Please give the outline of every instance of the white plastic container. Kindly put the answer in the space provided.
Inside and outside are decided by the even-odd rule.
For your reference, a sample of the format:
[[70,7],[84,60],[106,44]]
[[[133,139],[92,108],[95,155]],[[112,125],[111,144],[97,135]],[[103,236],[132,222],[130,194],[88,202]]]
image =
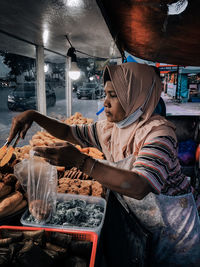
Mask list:
[[97,233],[98,237],[100,235],[102,227],[104,222],[106,210],[106,206],[107,202],[102,198],[90,196],[81,195],[71,194],[59,194],[58,192],[57,197],[57,199],[59,202],[66,201],[70,200],[75,199],[83,200],[90,204],[97,204],[104,208],[103,215],[100,225],[96,227],[81,227],[70,225],[63,225],[47,224],[49,223],[44,224],[30,223],[26,221],[27,216],[30,214],[28,208],[22,216],[20,222],[21,220],[21,224],[25,226],[38,227],[52,228],[61,229],[67,229],[84,231],[88,231]]

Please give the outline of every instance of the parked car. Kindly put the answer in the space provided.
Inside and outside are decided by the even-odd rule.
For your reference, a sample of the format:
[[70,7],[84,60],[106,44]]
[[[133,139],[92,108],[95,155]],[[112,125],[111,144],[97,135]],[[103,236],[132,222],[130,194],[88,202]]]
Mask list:
[[[7,105],[9,109],[14,111],[17,110],[21,110],[36,109],[36,102],[37,104],[36,95],[36,83],[32,82],[24,82],[26,83],[19,84],[13,89],[9,92],[8,97]],[[54,106],[56,102],[56,97],[54,89],[51,87],[49,83],[46,83],[46,101],[47,107],[52,106]]]
[[84,82],[82,86],[78,87],[77,90],[76,95],[77,93],[77,98],[80,99],[82,97],[86,97],[90,99],[96,99],[97,97],[101,97],[102,93],[103,95],[102,88],[97,82]]

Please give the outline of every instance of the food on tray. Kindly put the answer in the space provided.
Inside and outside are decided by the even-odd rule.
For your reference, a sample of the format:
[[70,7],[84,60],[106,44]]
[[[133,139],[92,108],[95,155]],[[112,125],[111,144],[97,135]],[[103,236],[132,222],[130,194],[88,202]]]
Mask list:
[[103,158],[103,153],[96,148],[92,147],[87,147],[83,148],[82,149],[80,145],[76,145],[76,146],[81,152],[85,154],[90,155],[95,158],[99,158],[103,159],[104,157]]
[[[37,231],[33,230],[27,231],[19,230],[1,229],[0,232],[1,237],[0,240],[0,265],[3,266],[44,266],[57,266],[61,265],[66,266],[77,266],[88,267],[90,262],[92,247],[92,242],[79,240],[72,240],[73,235],[65,233],[54,232],[42,230]],[[75,265],[70,265],[70,263],[75,263]]]
[[99,182],[95,181],[94,181],[91,186],[92,191],[92,195],[95,196],[99,197],[100,196],[105,196],[105,190],[101,184]]
[[81,152],[90,156],[96,159],[104,159],[104,157],[103,153],[96,148],[92,147],[81,148],[81,146],[80,145],[76,145],[76,146]]
[[0,162],[0,167],[4,166],[5,165],[11,160],[13,153],[15,149],[11,146],[7,149],[7,150],[5,155],[3,157]]
[[91,181],[89,181],[83,180],[82,182],[81,180],[81,185],[79,189],[79,194],[84,195],[91,195]]
[[16,147],[15,150],[16,155],[17,159],[21,160],[24,159],[29,158],[29,153],[32,148],[31,145],[26,145],[22,147]]
[[0,171],[0,218],[8,216],[17,212],[24,209],[27,205],[27,202],[25,198],[24,200],[25,195],[20,183],[17,179],[15,175],[12,173],[6,174],[8,173],[1,173]]
[[46,241],[45,234],[45,230],[43,229],[41,230],[32,231],[30,230],[31,231],[27,230],[23,231],[23,236],[25,239],[26,240],[30,239],[35,242],[39,243],[40,245],[44,246]]
[[89,154],[93,154],[98,157],[103,158],[103,153],[96,148],[92,147],[90,147],[89,150]]
[[7,145],[4,145],[4,146],[0,148],[0,160],[3,158],[5,154],[7,149]]
[[[0,239],[0,247],[4,247],[9,246],[12,242],[12,238],[3,238],[5,239]],[[2,255],[2,251],[1,249],[1,253]]]
[[[15,207],[14,211],[15,212],[19,211],[23,209],[27,206],[27,201],[28,200],[24,199]],[[13,212],[9,212],[8,216],[9,215],[13,213]]]
[[23,188],[22,187],[21,183],[18,181],[17,181],[15,185],[15,191],[18,191],[22,193],[23,195],[25,193]]
[[7,174],[2,180],[5,185],[14,186],[15,186],[15,185],[17,181],[17,177],[13,174]]
[[12,187],[3,183],[4,182],[0,182],[0,198],[1,198],[7,195],[12,191]]
[[19,192],[15,192],[13,193],[12,193],[5,198],[1,200],[0,201],[0,217],[6,216],[13,213],[17,210],[18,212],[18,205],[22,202],[23,198],[23,195]]
[[65,178],[59,178],[57,189],[58,193],[68,193],[73,194],[90,195],[100,197],[105,197],[105,190],[104,188],[99,182],[91,180],[87,180],[73,179],[63,177]]
[[93,123],[93,119],[83,117],[83,115],[81,113],[77,112],[75,114],[68,118],[64,121],[65,123],[70,125],[77,124],[89,124]]
[[23,237],[23,233],[19,231],[10,231],[6,229],[1,229],[1,233],[0,231],[1,238],[5,239],[6,238],[11,238],[15,240],[16,241],[21,241]]
[[[93,227],[91,228],[97,227],[100,225],[103,218],[104,212],[104,207],[101,205],[94,203],[90,203],[84,200],[80,199],[73,199],[69,200],[57,200],[56,207],[56,211],[51,217],[45,224],[48,226],[48,225],[63,226],[69,226],[67,225],[82,227]],[[25,218],[24,216],[23,220],[25,224],[29,224],[38,225],[38,221],[37,220],[32,214],[27,214],[26,212]]]
[[65,171],[65,167],[63,166],[56,166],[58,172],[64,172]]
[[91,177],[90,177],[86,174],[82,172],[75,167],[71,168],[70,170],[66,170],[64,173],[63,177],[74,179],[79,179],[84,180],[91,179]]
[[68,248],[68,247],[72,240],[72,236],[67,234],[64,234],[64,235],[61,233],[57,232],[53,232],[50,237],[50,242],[56,245],[61,246],[67,248]]

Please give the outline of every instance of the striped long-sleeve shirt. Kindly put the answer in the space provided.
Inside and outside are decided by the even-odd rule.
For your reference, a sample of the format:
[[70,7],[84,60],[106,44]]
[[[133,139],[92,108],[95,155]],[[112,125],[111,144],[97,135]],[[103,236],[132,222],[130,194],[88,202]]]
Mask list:
[[[196,201],[198,209],[200,206],[200,199],[195,193],[186,177],[181,172],[181,167],[177,156],[177,152],[178,148],[177,143],[172,137],[168,136],[159,136],[153,138],[149,141],[145,142],[138,155],[133,165],[132,171],[145,178],[151,185],[155,192],[164,194],[172,196],[185,194],[193,191]],[[76,140],[83,146],[92,146],[96,147],[103,152],[98,138],[98,132],[97,134],[96,124],[92,124],[90,125],[85,125],[73,126],[73,135]]]
[[187,179],[181,172],[181,167],[179,161],[177,157],[177,144],[175,140],[171,137],[167,136],[159,136],[145,143],[140,151],[138,156],[134,164],[133,171],[146,178],[151,184],[158,193],[162,193],[168,195],[178,195],[191,192],[191,188],[189,183]]

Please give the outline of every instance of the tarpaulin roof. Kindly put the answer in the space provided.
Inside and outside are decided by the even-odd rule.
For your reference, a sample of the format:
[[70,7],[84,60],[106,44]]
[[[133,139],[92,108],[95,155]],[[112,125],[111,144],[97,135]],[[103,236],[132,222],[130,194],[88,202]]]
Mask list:
[[108,25],[111,33],[117,44],[121,52],[126,51],[135,56],[148,60],[156,62],[164,62],[170,64],[200,66],[200,4],[199,0],[127,0],[96,0]]

